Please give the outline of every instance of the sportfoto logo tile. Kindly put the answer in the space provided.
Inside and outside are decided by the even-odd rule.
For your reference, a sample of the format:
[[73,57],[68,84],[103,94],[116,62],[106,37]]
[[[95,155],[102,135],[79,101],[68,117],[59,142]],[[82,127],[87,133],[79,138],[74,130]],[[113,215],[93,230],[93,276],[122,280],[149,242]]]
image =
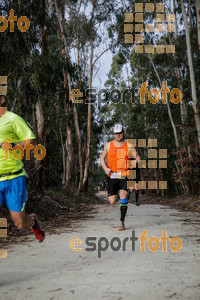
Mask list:
[[70,91],[69,94],[69,100],[71,100],[73,104],[74,103],[83,103],[83,100],[78,99],[80,100],[75,99],[78,98],[82,98],[83,96],[83,92],[80,91],[80,89],[72,89],[71,93]]
[[73,237],[72,240],[69,241],[69,248],[71,248],[73,252],[74,251],[83,251],[83,248],[78,248],[75,246],[79,246],[83,245],[83,240],[80,239],[80,237]]
[[[131,243],[131,251],[136,251],[135,243],[139,241],[140,247],[140,252],[144,253],[147,249],[151,252],[155,252],[159,251],[166,252],[169,248],[173,252],[179,252],[182,248],[182,240],[177,236],[173,236],[170,240],[170,238],[167,234],[167,230],[162,230],[162,235],[160,238],[156,236],[151,236],[153,237],[148,238],[148,230],[143,230],[139,237],[135,236],[135,232],[136,231],[132,230],[132,237],[126,237],[122,240],[118,237],[112,237],[110,241],[105,236],[98,238],[94,236],[90,237],[86,237],[85,242],[79,237],[73,237],[69,242],[69,247],[74,251],[78,252],[82,251],[93,252],[97,251],[98,258],[101,258],[103,252],[107,251],[110,247],[111,250],[115,252],[119,251],[126,252]],[[88,247],[83,248],[84,244]],[[80,245],[82,247],[76,247]]]
[[[46,149],[43,145],[39,144],[34,147],[30,142],[30,139],[28,139],[27,138],[26,143],[23,148],[21,145],[17,144],[13,147],[12,146],[10,143],[12,143],[12,138],[9,138],[2,146],[2,148],[5,152],[4,160],[9,160],[10,158],[9,151],[12,150],[12,157],[16,160],[20,160],[25,157],[26,160],[30,160],[30,151],[33,150],[34,155],[35,159],[40,160],[40,161],[44,159],[46,155]],[[26,151],[26,152],[24,151],[25,149]],[[25,156],[23,155],[26,154]]]
[[[30,22],[28,18],[26,16],[22,16],[18,19],[17,20],[17,16],[14,15],[14,10],[12,9],[10,10],[10,14],[7,20],[4,16],[0,16],[0,33],[3,32],[4,32],[8,29],[6,28],[10,27],[10,32],[14,32],[15,30],[15,22],[17,22],[17,27],[22,33],[27,32],[30,26]],[[9,26],[9,22],[10,22],[10,26]]]
[[[167,53],[175,53],[175,45],[162,45],[156,44],[156,46],[152,45],[144,45],[144,32],[154,33],[175,32],[175,14],[165,14],[165,8],[163,3],[157,3],[156,5],[153,3],[149,3],[145,4],[145,10],[143,3],[135,3],[135,14],[131,13],[126,13],[125,16],[124,26],[125,38],[125,43],[135,43],[135,53],[154,53],[156,47],[156,53],[165,53],[165,48]],[[152,13],[155,19],[153,23],[149,24],[144,24],[144,13]],[[135,27],[134,29],[133,23],[135,23]]]
[[7,95],[7,76],[0,76],[0,95]]
[[[147,87],[149,82],[145,81],[147,82],[143,82],[140,88],[136,88],[140,96],[140,104],[145,104],[145,94],[148,94],[148,98],[149,102],[153,104],[157,104],[161,99],[163,104],[167,104],[168,98],[169,93],[169,98],[173,104],[177,104],[181,101],[183,96],[181,91],[177,88],[173,88],[171,91],[167,86],[167,82],[165,81],[162,82],[162,86],[160,90],[152,87],[149,91]],[[122,104],[126,104],[126,95],[129,94],[131,95],[131,103],[134,103],[135,93],[135,88],[134,85],[131,89],[127,88],[122,92],[115,88],[109,91],[106,89],[100,89],[97,94],[96,88],[86,89],[85,92],[85,104],[90,104],[88,103],[94,104],[97,99],[98,107],[103,103],[108,103],[110,101],[116,104],[122,101]],[[83,99],[79,99],[83,97],[83,92],[80,91],[80,89],[73,89],[69,93],[69,100],[73,103],[84,103]]]
[[[127,154],[125,149],[117,149],[117,160],[118,178],[125,178],[126,175],[128,179],[127,184],[127,189],[135,189],[136,179],[136,170],[120,171],[128,168],[132,169],[136,168],[136,162],[134,159],[136,156],[136,152],[135,147],[142,148],[146,148],[147,152],[147,160],[142,160],[138,161],[138,168],[149,169],[156,169],[158,168],[163,169],[167,169],[167,149],[157,149],[157,139],[148,139],[148,143],[146,139],[127,139],[129,150],[128,148]],[[139,189],[158,189],[163,190],[167,189],[167,181],[138,181]],[[127,155],[128,161],[126,158]]]
[[[7,219],[5,218],[0,218],[0,233],[0,238],[6,238],[7,236]],[[0,249],[0,259],[5,258],[7,258],[7,250]],[[1,228],[2,226],[4,229]]]
[[[7,76],[0,76],[0,95],[4,95],[3,96],[7,95]],[[7,108],[5,107],[0,107],[0,118],[7,110]]]

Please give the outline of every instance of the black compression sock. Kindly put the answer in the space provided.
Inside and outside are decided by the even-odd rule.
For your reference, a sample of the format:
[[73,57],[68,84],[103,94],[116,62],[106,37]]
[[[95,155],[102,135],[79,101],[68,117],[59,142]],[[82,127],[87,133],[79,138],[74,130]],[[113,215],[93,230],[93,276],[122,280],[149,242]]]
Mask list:
[[139,190],[135,190],[136,202],[138,202],[139,194]]
[[120,221],[124,222],[125,216],[126,216],[127,208],[127,204],[126,206],[122,206],[121,204],[120,209],[121,213],[121,217]]

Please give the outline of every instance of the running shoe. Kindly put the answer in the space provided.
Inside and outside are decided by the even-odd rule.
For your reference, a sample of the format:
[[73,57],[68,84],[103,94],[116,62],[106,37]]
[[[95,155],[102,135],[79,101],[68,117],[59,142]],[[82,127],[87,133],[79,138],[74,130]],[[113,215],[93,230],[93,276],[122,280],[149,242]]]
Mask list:
[[137,200],[135,203],[136,206],[140,206],[139,202]]
[[125,226],[123,221],[120,221],[118,228],[118,231],[122,231],[125,230]]
[[35,234],[36,239],[40,242],[42,242],[43,241],[45,237],[45,233],[43,229],[42,230],[41,226],[39,222],[39,220],[37,216],[37,215],[32,213],[30,216],[35,220],[36,220],[37,224],[37,229],[33,229],[32,227],[32,232],[36,233]]

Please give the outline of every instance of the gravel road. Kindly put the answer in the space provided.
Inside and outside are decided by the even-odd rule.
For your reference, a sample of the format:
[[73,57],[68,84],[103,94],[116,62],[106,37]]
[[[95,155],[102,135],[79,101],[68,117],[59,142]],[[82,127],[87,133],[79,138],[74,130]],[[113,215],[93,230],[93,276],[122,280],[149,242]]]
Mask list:
[[[8,248],[8,259],[0,259],[0,300],[6,300],[13,299],[17,300],[34,299],[50,300],[57,299],[142,299],[151,299],[155,300],[166,299],[200,299],[200,215],[193,213],[179,212],[165,206],[144,204],[138,207],[130,203],[126,219],[126,230],[122,232],[117,231],[119,216],[119,202],[114,206],[109,205],[105,204],[95,206],[96,213],[94,217],[84,222],[76,222],[71,228],[61,229],[60,234],[47,235],[45,241],[40,244],[31,236],[19,245],[13,245]],[[148,240],[153,236],[160,238],[162,234],[162,230],[166,230],[170,240],[177,235],[182,243],[182,248],[176,252],[171,251],[170,241],[166,242],[168,251],[162,252],[162,242],[157,252],[152,252],[148,247],[158,245],[159,241],[151,244]],[[139,237],[145,229],[149,231],[146,235],[148,239],[145,243],[145,252],[141,252],[139,239],[134,241],[134,236]],[[83,251],[72,251],[68,243],[75,237],[83,241],[83,245],[75,245],[76,249],[82,247]],[[172,246],[178,247],[180,243],[172,243]],[[106,196],[103,192],[100,196]]]

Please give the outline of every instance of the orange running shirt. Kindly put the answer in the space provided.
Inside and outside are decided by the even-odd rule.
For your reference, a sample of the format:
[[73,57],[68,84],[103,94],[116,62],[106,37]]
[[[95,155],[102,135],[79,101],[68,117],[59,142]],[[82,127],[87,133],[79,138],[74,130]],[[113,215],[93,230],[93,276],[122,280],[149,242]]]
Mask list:
[[126,171],[128,170],[127,165],[128,156],[127,155],[128,151],[127,142],[125,142],[122,146],[118,147],[115,146],[112,140],[110,143],[110,148],[107,155],[107,160],[108,158],[107,164],[109,168],[110,168],[112,172]]

